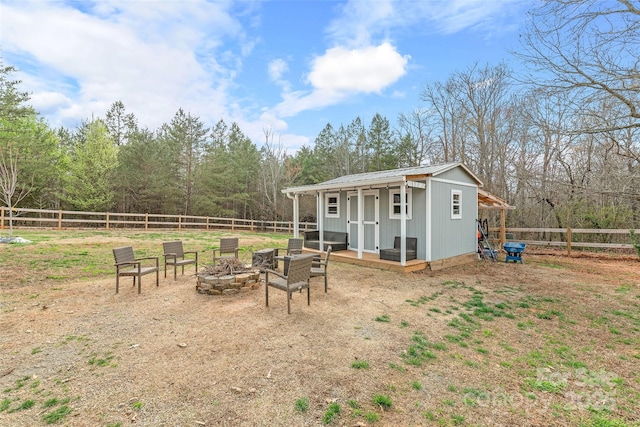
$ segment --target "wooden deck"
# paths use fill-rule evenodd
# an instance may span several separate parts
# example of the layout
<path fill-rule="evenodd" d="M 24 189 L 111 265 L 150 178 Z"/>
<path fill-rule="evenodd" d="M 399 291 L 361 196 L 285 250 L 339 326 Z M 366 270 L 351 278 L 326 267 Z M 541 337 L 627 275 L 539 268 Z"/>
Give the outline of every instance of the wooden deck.
<path fill-rule="evenodd" d="M 364 252 L 362 260 L 357 258 L 358 254 L 356 251 L 345 250 L 343 251 L 336 251 L 331 253 L 330 262 L 340 262 L 363 266 L 367 267 L 406 273 L 423 270 L 429 267 L 427 261 L 421 260 L 413 260 L 407 261 L 404 267 L 398 262 L 395 261 L 381 260 L 378 254 Z M 321 253 L 320 251 L 308 248 L 304 248 L 304 252 L 311 253 Z"/>
<path fill-rule="evenodd" d="M 331 253 L 330 262 L 339 262 L 392 271 L 403 273 L 408 273 L 426 269 L 439 270 L 477 261 L 478 255 L 474 253 L 437 261 L 430 263 L 424 260 L 413 260 L 407 261 L 404 267 L 399 263 L 395 261 L 381 260 L 378 254 L 364 252 L 362 260 L 357 258 L 358 253 L 355 251 L 346 250 Z M 309 253 L 323 253 L 315 249 L 304 248 L 304 252 Z"/>

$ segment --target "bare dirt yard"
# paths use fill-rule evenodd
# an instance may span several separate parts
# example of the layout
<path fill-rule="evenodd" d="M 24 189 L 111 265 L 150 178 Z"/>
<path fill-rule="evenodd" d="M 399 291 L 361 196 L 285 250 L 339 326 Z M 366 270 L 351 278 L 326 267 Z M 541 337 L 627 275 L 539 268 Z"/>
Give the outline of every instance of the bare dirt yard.
<path fill-rule="evenodd" d="M 637 256 L 567 256 L 530 250 L 524 254 L 524 265 L 483 262 L 436 272 L 402 274 L 339 263 L 330 263 L 328 293 L 324 293 L 322 278 L 312 278 L 311 305 L 307 306 L 305 293 L 293 295 L 291 315 L 286 314 L 286 293 L 270 290 L 270 307 L 265 307 L 265 284 L 231 295 L 215 296 L 196 293 L 192 266 L 175 281 L 162 275 L 157 288 L 152 275 L 143 276 L 140 296 L 127 277 L 116 295 L 114 272 L 80 280 L 52 280 L 46 271 L 37 273 L 42 279 L 19 284 L 21 272 L 16 266 L 0 265 L 0 386 L 0 426 L 66 425 L 71 426 L 429 426 L 634 426 L 640 422 L 640 267 Z M 36 254 L 41 243 L 21 255 Z M 103 239 L 109 250 L 115 241 Z"/>

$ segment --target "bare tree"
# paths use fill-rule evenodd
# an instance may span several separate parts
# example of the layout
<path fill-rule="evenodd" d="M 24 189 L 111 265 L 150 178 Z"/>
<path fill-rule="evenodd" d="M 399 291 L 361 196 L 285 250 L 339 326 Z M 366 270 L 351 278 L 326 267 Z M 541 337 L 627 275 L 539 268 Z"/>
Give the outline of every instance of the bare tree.
<path fill-rule="evenodd" d="M 570 92 L 573 100 L 583 115 L 590 115 L 591 120 L 582 120 L 583 128 L 573 130 L 577 133 L 596 133 L 619 129 L 640 127 L 640 107 L 638 102 L 640 93 L 640 11 L 637 1 L 625 0 L 550 0 L 541 2 L 541 6 L 531 11 L 527 31 L 521 38 L 524 49 L 514 54 L 526 62 L 536 74 L 531 82 L 557 91 Z M 602 116 L 600 108 L 590 108 L 606 100 L 612 108 Z"/>
<path fill-rule="evenodd" d="M 401 137 L 400 147 L 401 153 L 399 161 L 401 167 L 436 163 L 441 156 L 438 144 L 432 136 L 433 130 L 435 125 L 431 115 L 433 112 L 425 108 L 418 108 L 407 114 L 401 114 L 398 118 L 397 132 Z"/>
<path fill-rule="evenodd" d="M 274 137 L 272 129 L 264 129 L 265 143 L 261 150 L 262 158 L 262 167 L 261 169 L 263 193 L 266 202 L 263 208 L 264 212 L 272 215 L 275 221 L 278 217 L 278 202 L 281 197 L 279 190 L 286 175 L 286 151 L 283 147 L 280 139 L 276 145 L 273 140 Z"/>
<path fill-rule="evenodd" d="M 32 187 L 20 187 L 18 178 L 19 172 L 18 164 L 19 158 L 19 150 L 15 149 L 12 144 L 8 144 L 4 149 L 0 145 L 0 196 L 4 205 L 7 206 L 9 213 L 9 236 L 11 237 L 13 233 L 13 211 L 15 206 L 28 195 Z"/>

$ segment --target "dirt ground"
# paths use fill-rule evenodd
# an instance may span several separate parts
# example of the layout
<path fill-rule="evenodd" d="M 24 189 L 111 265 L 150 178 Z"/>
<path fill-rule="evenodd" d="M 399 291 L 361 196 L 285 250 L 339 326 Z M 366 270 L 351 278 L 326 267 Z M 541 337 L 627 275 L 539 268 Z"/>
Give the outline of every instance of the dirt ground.
<path fill-rule="evenodd" d="M 159 288 L 151 275 L 144 276 L 140 296 L 127 279 L 115 295 L 115 277 L 55 285 L 3 288 L 0 303 L 0 346 L 1 426 L 69 425 L 74 426 L 303 426 L 329 425 L 352 426 L 474 425 L 511 426 L 587 425 L 599 415 L 637 423 L 640 389 L 640 263 L 637 258 L 579 257 L 570 259 L 550 253 L 527 252 L 524 265 L 484 262 L 441 271 L 401 274 L 338 263 L 329 265 L 329 292 L 323 293 L 322 278 L 312 278 L 311 305 L 307 307 L 305 294 L 294 294 L 288 316 L 285 293 L 271 289 L 269 307 L 265 307 L 265 286 L 231 295 L 217 296 L 197 294 L 192 266 L 176 282 L 161 275 Z M 490 307 L 500 307 L 511 316 L 480 317 L 472 310 L 479 297 Z M 416 349 L 419 335 L 432 346 L 419 348 L 420 364 L 408 358 Z M 326 417 L 333 402 L 341 407 L 333 422 Z M 545 381 L 562 385 L 560 392 L 545 389 Z M 378 394 L 393 401 L 390 407 L 379 406 Z M 57 409 L 61 419 L 46 418 Z"/>

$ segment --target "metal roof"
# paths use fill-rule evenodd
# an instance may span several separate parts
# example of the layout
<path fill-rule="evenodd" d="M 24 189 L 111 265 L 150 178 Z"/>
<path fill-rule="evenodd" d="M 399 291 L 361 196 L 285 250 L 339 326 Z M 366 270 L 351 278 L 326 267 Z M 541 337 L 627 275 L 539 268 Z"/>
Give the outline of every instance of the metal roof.
<path fill-rule="evenodd" d="M 312 193 L 318 191 L 349 189 L 363 187 L 384 186 L 390 184 L 398 184 L 406 180 L 425 178 L 429 176 L 436 176 L 457 167 L 462 167 L 477 183 L 479 187 L 483 185 L 479 178 L 468 169 L 464 164 L 458 162 L 429 166 L 420 166 L 381 171 L 347 175 L 329 180 L 321 183 L 303 186 L 286 188 L 282 190 L 283 193 L 288 194 Z"/>

